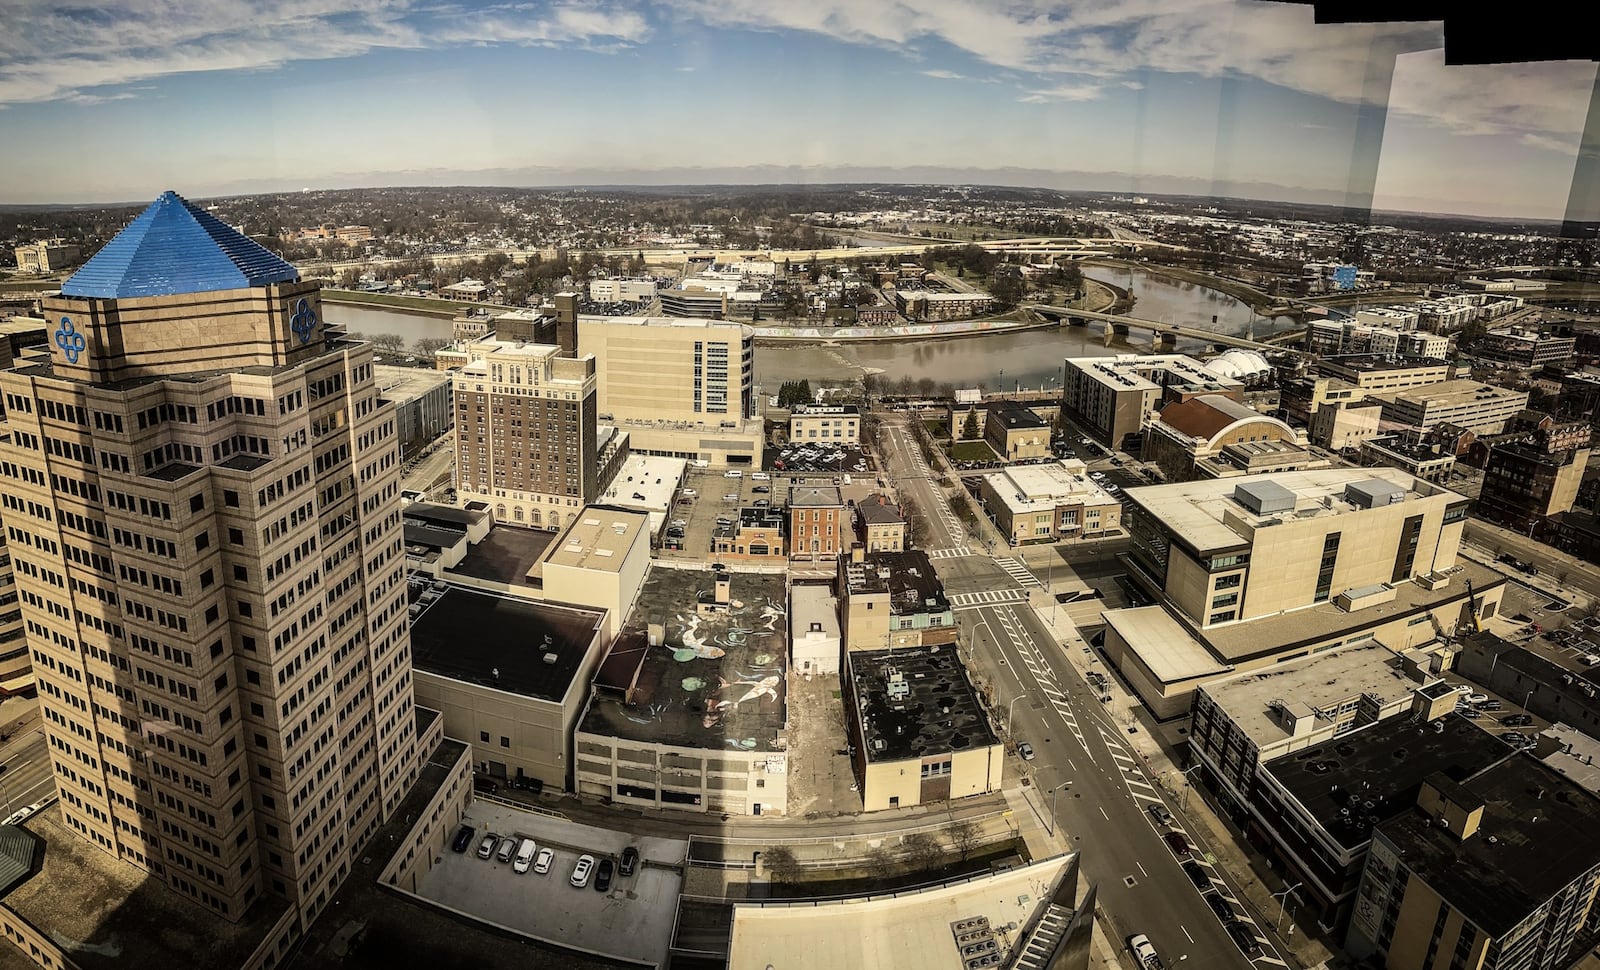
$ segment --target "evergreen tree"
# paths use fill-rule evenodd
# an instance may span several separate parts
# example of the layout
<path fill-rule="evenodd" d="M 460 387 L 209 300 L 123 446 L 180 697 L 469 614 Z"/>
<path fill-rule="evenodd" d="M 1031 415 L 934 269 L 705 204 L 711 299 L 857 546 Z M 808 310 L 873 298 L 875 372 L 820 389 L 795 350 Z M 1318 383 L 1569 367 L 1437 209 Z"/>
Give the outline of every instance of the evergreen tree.
<path fill-rule="evenodd" d="M 964 440 L 976 440 L 980 435 L 980 431 L 975 408 L 968 410 L 961 432 L 961 438 Z"/>

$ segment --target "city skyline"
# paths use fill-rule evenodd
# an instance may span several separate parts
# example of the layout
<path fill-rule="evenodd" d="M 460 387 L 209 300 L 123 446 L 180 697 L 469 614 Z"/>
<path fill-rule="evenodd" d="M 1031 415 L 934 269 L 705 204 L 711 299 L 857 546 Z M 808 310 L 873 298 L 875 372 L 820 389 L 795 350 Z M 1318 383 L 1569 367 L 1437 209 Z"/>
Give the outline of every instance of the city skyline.
<path fill-rule="evenodd" d="M 312 188 L 431 184 L 559 185 L 894 181 L 958 182 L 1280 199 L 1400 210 L 1562 219 L 1596 72 L 1593 62 L 1445 67 L 1439 24 L 1314 25 L 1310 7 L 1223 0 L 1207 3 L 984 5 L 934 0 L 879 9 L 839 1 L 772 7 L 733 0 L 703 0 L 672 6 L 589 3 L 458 5 L 305 2 L 256 7 L 210 0 L 180 0 L 150 12 L 125 1 L 88 14 L 56 8 L 23 9 L 0 46 L 0 118 L 16 142 L 50 149 L 16 155 L 4 203 L 139 201 L 177 184 L 193 197 Z"/>

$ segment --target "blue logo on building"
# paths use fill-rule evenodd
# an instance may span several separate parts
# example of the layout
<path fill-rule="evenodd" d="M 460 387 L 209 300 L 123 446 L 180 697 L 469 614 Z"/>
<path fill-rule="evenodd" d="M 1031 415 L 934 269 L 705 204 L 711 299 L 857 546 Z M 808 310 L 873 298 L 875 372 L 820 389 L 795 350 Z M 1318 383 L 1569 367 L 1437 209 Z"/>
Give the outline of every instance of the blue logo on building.
<path fill-rule="evenodd" d="M 54 335 L 56 344 L 61 349 L 69 364 L 77 364 L 81 352 L 86 348 L 86 341 L 83 335 L 77 332 L 70 318 L 63 315 L 60 321 L 60 326 Z"/>
<path fill-rule="evenodd" d="M 303 343 L 308 343 L 318 322 L 315 312 L 311 309 L 307 300 L 302 299 L 297 302 L 295 311 L 291 318 L 291 328 Z"/>

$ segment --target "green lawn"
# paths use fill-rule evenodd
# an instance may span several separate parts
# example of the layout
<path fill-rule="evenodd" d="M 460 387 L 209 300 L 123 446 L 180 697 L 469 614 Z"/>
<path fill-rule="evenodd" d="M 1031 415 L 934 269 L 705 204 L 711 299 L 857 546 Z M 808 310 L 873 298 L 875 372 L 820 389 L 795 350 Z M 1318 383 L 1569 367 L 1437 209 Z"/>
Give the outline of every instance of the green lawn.
<path fill-rule="evenodd" d="M 470 302 L 451 301 L 432 298 L 403 296 L 379 293 L 371 293 L 330 288 L 324 288 L 321 292 L 324 300 L 330 302 L 387 306 L 424 311 L 455 316 L 463 306 L 473 306 Z M 492 305 L 483 303 L 486 308 Z"/>
<path fill-rule="evenodd" d="M 989 445 L 980 440 L 956 441 L 951 446 L 950 452 L 952 460 L 961 461 L 995 461 L 997 457 Z"/>

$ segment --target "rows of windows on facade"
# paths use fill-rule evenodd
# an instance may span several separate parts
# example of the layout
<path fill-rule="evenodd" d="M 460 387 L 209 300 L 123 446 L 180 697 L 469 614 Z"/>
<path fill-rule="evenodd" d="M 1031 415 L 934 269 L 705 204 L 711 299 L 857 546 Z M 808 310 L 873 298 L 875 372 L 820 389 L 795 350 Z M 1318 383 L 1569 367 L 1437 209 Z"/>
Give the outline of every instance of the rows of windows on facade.
<path fill-rule="evenodd" d="M 0 374 L 8 432 L 0 435 L 4 520 L 64 820 L 83 838 L 224 916 L 239 921 L 257 900 L 284 900 L 307 922 L 327 903 L 357 856 L 418 775 L 398 489 L 399 461 L 392 408 L 378 398 L 369 346 L 322 325 L 318 289 L 289 265 L 178 196 L 166 193 L 43 302 L 52 334 L 48 352 Z"/>

